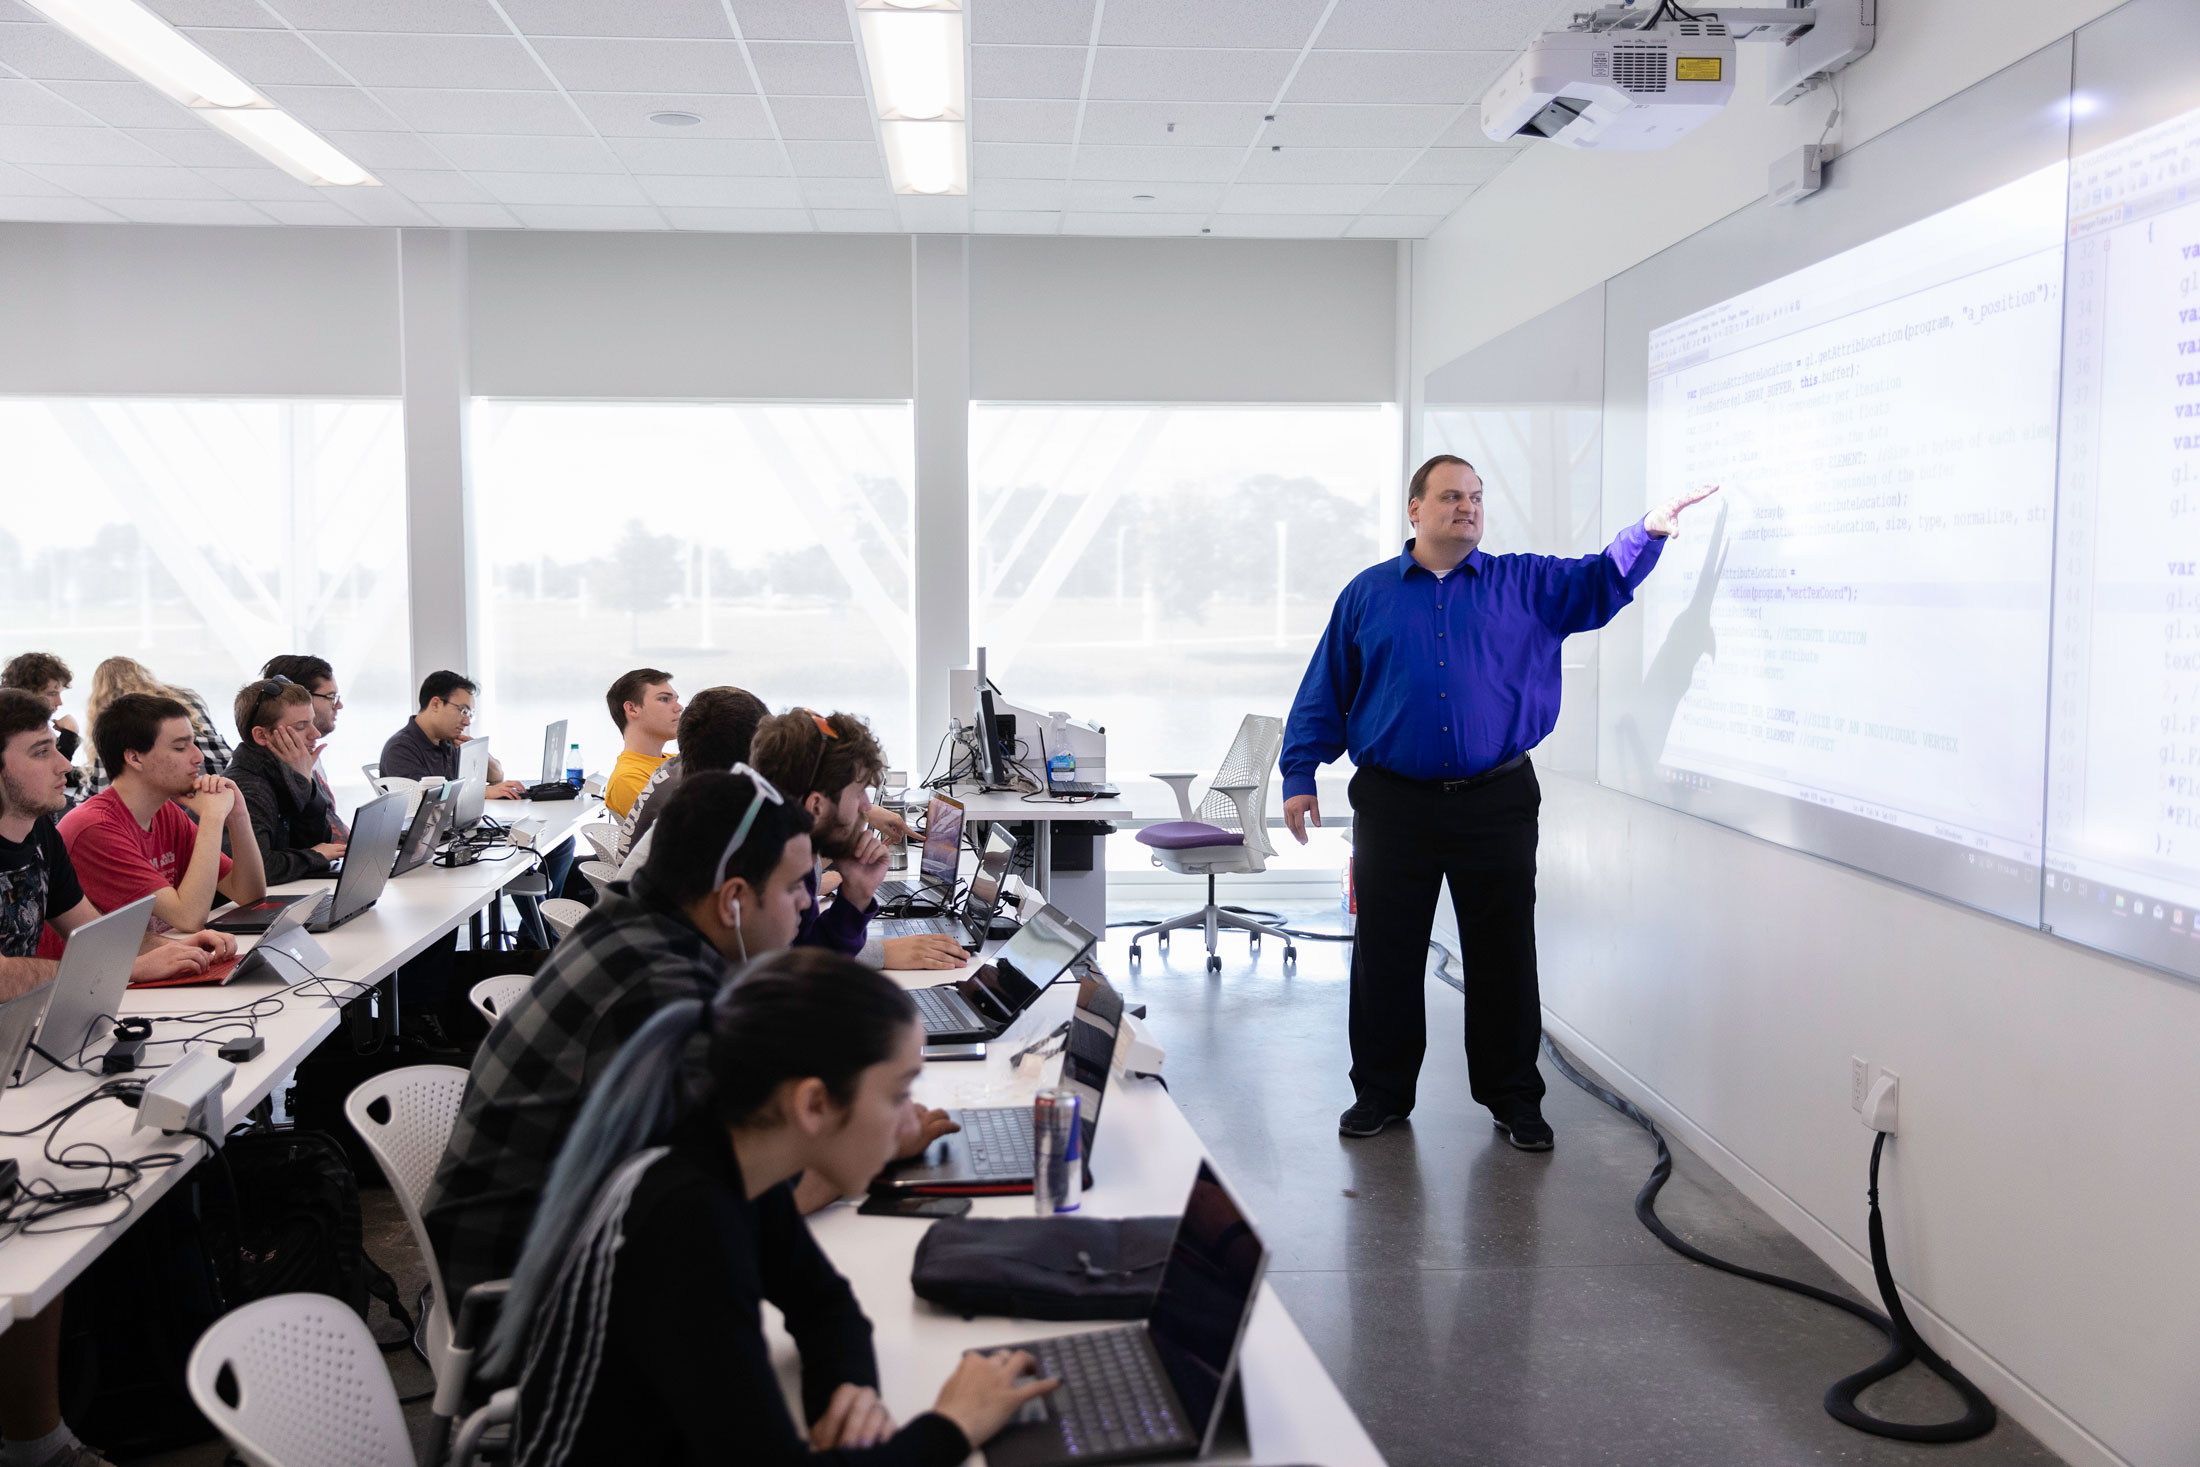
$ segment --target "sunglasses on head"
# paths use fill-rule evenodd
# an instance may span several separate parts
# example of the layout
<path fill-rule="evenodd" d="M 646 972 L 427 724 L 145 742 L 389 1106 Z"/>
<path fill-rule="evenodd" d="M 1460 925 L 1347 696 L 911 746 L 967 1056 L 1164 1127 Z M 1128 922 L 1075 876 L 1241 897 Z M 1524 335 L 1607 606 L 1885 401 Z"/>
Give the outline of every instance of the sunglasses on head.
<path fill-rule="evenodd" d="M 785 805 L 784 797 L 765 777 L 744 762 L 732 766 L 730 773 L 750 780 L 757 796 L 744 811 L 715 867 L 710 889 L 714 892 L 724 884 L 728 865 L 747 838 L 761 809 L 767 801 L 775 805 Z"/>
<path fill-rule="evenodd" d="M 817 790 L 817 780 L 822 768 L 822 764 L 832 742 L 837 742 L 840 736 L 825 717 L 812 710 L 805 708 L 799 710 L 810 717 L 821 735 L 820 745 L 814 760 L 811 773 L 806 783 L 809 790 Z"/>

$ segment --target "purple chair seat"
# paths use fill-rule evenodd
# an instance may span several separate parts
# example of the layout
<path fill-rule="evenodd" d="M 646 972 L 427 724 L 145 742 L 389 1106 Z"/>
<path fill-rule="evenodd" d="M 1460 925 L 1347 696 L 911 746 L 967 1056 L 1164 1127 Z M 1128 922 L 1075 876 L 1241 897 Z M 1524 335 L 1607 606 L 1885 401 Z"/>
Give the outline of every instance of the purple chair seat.
<path fill-rule="evenodd" d="M 1216 846 L 1243 846 L 1244 834 L 1202 822 L 1180 820 L 1159 823 L 1142 828 L 1136 834 L 1137 841 L 1154 848 L 1174 850 Z"/>

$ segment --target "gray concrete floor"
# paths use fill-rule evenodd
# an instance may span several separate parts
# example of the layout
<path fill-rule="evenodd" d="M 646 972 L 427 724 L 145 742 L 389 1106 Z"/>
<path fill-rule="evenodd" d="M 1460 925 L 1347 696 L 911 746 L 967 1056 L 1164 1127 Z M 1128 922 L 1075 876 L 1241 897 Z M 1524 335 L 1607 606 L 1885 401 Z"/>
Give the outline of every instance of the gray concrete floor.
<path fill-rule="evenodd" d="M 1858 1321 L 1811 1301 L 1702 1268 L 1666 1251 L 1634 1219 L 1631 1203 L 1655 1156 L 1646 1135 L 1545 1066 L 1556 1151 L 1536 1156 L 1512 1150 L 1468 1097 L 1459 994 L 1433 978 L 1428 989 L 1431 1047 L 1413 1120 L 1366 1141 L 1338 1137 L 1335 1116 L 1349 1103 L 1346 945 L 1302 940 L 1295 973 L 1271 940 L 1256 957 L 1241 934 L 1222 938 L 1223 970 L 1209 975 L 1196 932 L 1129 964 L 1127 928 L 1110 932 L 1103 964 L 1131 1001 L 1147 1004 L 1174 1095 L 1258 1220 L 1274 1254 L 1269 1278 L 1392 1467 L 1748 1467 L 1809 1463 L 2030 1467 L 2060 1460 L 2008 1421 L 1974 1444 L 1921 1447 L 1864 1436 L 1829 1419 L 1819 1404 L 1826 1386 L 1882 1354 L 1881 1337 Z M 1841 1290 L 1837 1276 L 1692 1154 L 1679 1147 L 1659 1211 L 1685 1237 L 1721 1257 Z M 410 1305 L 421 1285 L 420 1259 L 390 1192 L 364 1193 L 368 1250 L 396 1276 Z M 1864 1397 L 1867 1410 L 1915 1421 L 1956 1414 L 1955 1397 L 1916 1367 Z M 428 1371 L 408 1352 L 387 1356 L 401 1396 L 428 1390 Z M 221 1467 L 219 1444 L 140 1460 L 158 1467 Z M 1335 904 L 1286 907 L 1292 926 L 1339 930 Z M 406 1408 L 422 1449 L 432 1428 L 424 1400 Z M 1166 906 L 1114 911 L 1117 920 L 1172 915 Z M 1859 1145 L 1857 1189 L 1861 1209 L 1865 1150 Z"/>

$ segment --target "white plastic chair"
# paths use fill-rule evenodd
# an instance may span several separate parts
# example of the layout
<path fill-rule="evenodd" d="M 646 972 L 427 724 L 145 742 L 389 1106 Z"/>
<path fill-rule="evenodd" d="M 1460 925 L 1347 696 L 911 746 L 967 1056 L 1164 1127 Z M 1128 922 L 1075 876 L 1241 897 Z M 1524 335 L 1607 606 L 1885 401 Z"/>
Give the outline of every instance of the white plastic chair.
<path fill-rule="evenodd" d="M 561 939 L 570 934 L 590 910 L 585 904 L 573 899 L 557 897 L 543 900 L 539 907 L 539 913 L 543 920 Z"/>
<path fill-rule="evenodd" d="M 1208 971 L 1221 968 L 1216 942 L 1223 927 L 1247 931 L 1256 950 L 1263 934 L 1283 940 L 1285 962 L 1294 963 L 1298 954 L 1287 932 L 1221 908 L 1216 900 L 1216 875 L 1260 873 L 1275 851 L 1266 834 L 1265 816 L 1268 781 L 1277 759 L 1284 732 L 1283 720 L 1271 716 L 1248 714 L 1195 814 L 1190 801 L 1190 786 L 1197 776 L 1189 773 L 1158 773 L 1152 776 L 1170 784 L 1178 802 L 1180 819 L 1140 828 L 1135 838 L 1153 852 L 1153 864 L 1184 874 L 1205 875 L 1208 899 L 1202 908 L 1134 933 L 1128 955 L 1139 960 L 1141 939 L 1155 935 L 1165 949 L 1170 931 L 1204 928 Z"/>
<path fill-rule="evenodd" d="M 595 822 L 580 828 L 579 834 L 595 852 L 596 859 L 608 865 L 615 865 L 618 830 L 615 825 L 605 822 Z"/>
<path fill-rule="evenodd" d="M 527 974 L 506 974 L 486 979 L 474 985 L 469 991 L 469 1001 L 493 1026 L 511 1004 L 528 989 L 532 982 L 532 976 Z M 552 918 L 547 902 L 543 913 L 546 919 Z M 565 902 L 564 905 L 579 906 L 576 902 Z"/>
<path fill-rule="evenodd" d="M 424 1328 L 426 1352 L 436 1383 L 432 1409 L 436 1415 L 450 1419 L 458 1413 L 471 1366 L 473 1352 L 455 1347 L 453 1317 L 430 1236 L 424 1226 L 421 1207 L 455 1125 L 469 1072 L 452 1066 L 424 1065 L 396 1069 L 375 1077 L 354 1089 L 345 1100 L 345 1113 L 391 1184 L 425 1263 L 433 1294 Z"/>
<path fill-rule="evenodd" d="M 611 883 L 619 878 L 619 870 L 607 861 L 581 861 L 576 868 L 596 892 L 599 900 L 608 899 L 612 895 L 609 889 Z"/>
<path fill-rule="evenodd" d="M 247 1304 L 216 1321 L 197 1341 L 186 1364 L 186 1381 L 193 1401 L 250 1467 L 417 1467 L 403 1412 L 379 1348 L 363 1320 L 343 1302 L 328 1296 L 302 1293 L 273 1296 Z"/>

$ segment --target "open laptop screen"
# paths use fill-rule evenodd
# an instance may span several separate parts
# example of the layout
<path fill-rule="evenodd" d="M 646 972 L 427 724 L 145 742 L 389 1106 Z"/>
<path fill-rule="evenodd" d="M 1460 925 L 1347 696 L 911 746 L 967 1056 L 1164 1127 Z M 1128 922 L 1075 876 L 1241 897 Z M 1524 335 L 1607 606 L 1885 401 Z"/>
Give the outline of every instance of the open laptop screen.
<path fill-rule="evenodd" d="M 1149 1332 L 1179 1398 L 1202 1437 L 1202 1452 L 1210 1448 L 1222 1398 L 1266 1262 L 1266 1248 L 1231 1194 L 1203 1160 L 1184 1211 L 1149 1320 Z"/>
<path fill-rule="evenodd" d="M 564 759 L 568 722 L 564 719 L 546 725 L 540 782 L 546 784 L 561 782 L 565 777 Z"/>
<path fill-rule="evenodd" d="M 978 867 L 972 876 L 963 911 L 964 923 L 974 941 L 981 945 L 986 940 L 994 917 L 1000 906 L 1002 889 L 1018 844 L 1003 823 L 995 822 L 990 826 Z"/>
<path fill-rule="evenodd" d="M 1094 936 L 1052 907 L 1045 907 L 1031 917 L 995 954 L 991 966 L 996 971 L 993 986 L 1011 1013 L 1019 1012 L 1035 998 L 1038 992 L 1053 983 L 1095 944 Z"/>
<path fill-rule="evenodd" d="M 460 746 L 457 782 L 460 786 L 452 816 L 452 828 L 457 831 L 469 831 L 481 821 L 485 799 L 489 756 L 488 739 L 475 738 Z"/>
<path fill-rule="evenodd" d="M 920 864 L 920 875 L 926 885 L 952 889 L 959 871 L 964 812 L 963 806 L 955 800 L 935 795 L 929 801 L 926 820 L 926 832 Z"/>
<path fill-rule="evenodd" d="M 395 865 L 399 840 L 405 821 L 405 793 L 393 792 L 363 804 L 354 814 L 344 862 L 331 903 L 329 922 L 340 922 L 377 902 Z"/>

